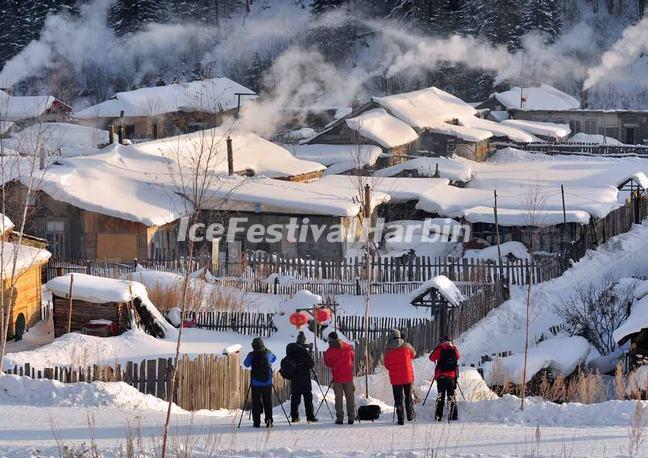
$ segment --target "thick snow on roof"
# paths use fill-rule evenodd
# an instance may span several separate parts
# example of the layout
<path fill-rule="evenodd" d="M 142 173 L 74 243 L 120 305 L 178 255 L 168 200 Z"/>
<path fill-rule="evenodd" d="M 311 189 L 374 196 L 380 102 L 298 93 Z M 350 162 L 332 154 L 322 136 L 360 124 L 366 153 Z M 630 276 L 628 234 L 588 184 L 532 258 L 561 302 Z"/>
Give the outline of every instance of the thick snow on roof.
<path fill-rule="evenodd" d="M 40 116 L 51 107 L 55 100 L 53 96 L 11 96 L 0 89 L 0 119 L 6 121 L 18 121 L 26 119 L 35 118 Z"/>
<path fill-rule="evenodd" d="M 418 135 L 409 125 L 397 118 L 389 114 L 383 109 L 372 109 L 353 118 L 347 119 L 346 123 L 349 128 L 358 132 L 358 134 L 384 147 L 389 148 L 395 147 L 413 142 L 418 139 Z"/>
<path fill-rule="evenodd" d="M 74 117 L 81 119 L 101 118 L 105 117 L 110 118 L 119 117 L 122 110 L 127 117 L 144 116 L 152 116 L 181 111 L 190 112 L 194 111 L 216 113 L 236 108 L 238 104 L 238 97 L 236 93 L 252 94 L 253 91 L 227 78 L 222 77 L 185 83 L 143 88 L 131 91 L 117 93 L 114 98 L 75 113 Z M 256 96 L 246 96 L 241 98 L 241 105 L 246 101 Z"/>
<path fill-rule="evenodd" d="M 537 139 L 525 132 L 515 128 L 502 126 L 497 123 L 476 117 L 479 112 L 472 106 L 451 94 L 434 87 L 430 87 L 422 90 L 385 97 L 377 97 L 373 99 L 391 113 L 411 126 L 418 129 L 428 129 L 433 132 L 456 136 L 468 141 L 481 141 L 493 136 L 505 136 L 516 142 L 527 142 L 536 141 Z M 460 125 L 448 124 L 457 120 Z"/>
<path fill-rule="evenodd" d="M 620 342 L 625 339 L 625 338 L 642 330 L 648 328 L 648 297 L 644 296 L 643 298 L 635 302 L 632 306 L 630 314 L 626 321 L 618 328 L 613 333 L 613 337 L 616 342 Z"/>
<path fill-rule="evenodd" d="M 2 279 L 12 278 L 12 271 L 16 277 L 24 271 L 35 265 L 41 264 L 47 262 L 51 255 L 50 251 L 29 246 L 8 242 L 0 242 L 0 249 L 2 261 L 0 267 Z M 15 272 L 14 269 L 14 259 L 15 261 Z"/>
<path fill-rule="evenodd" d="M 568 223 L 577 223 L 583 225 L 589 223 L 590 215 L 588 212 L 580 210 L 569 210 L 564 213 L 560 210 L 540 210 L 532 211 L 524 209 L 498 208 L 498 225 L 510 227 L 515 226 L 528 226 L 539 227 L 552 226 L 563 224 L 565 218 Z M 464 216 L 467 221 L 474 223 L 487 223 L 494 224 L 495 220 L 493 208 L 491 207 L 478 206 L 464 210 Z"/>
<path fill-rule="evenodd" d="M 520 87 L 514 87 L 508 91 L 493 94 L 497 100 L 508 109 L 535 110 L 568 110 L 580 108 L 580 102 L 575 98 L 547 84 L 543 84 L 539 87 L 522 88 L 522 96 L 526 98 L 521 107 Z"/>
<path fill-rule="evenodd" d="M 571 130 L 567 124 L 561 124 L 546 122 L 531 121 L 515 119 L 507 119 L 500 121 L 500 124 L 509 126 L 521 129 L 535 135 L 543 137 L 549 137 L 557 139 L 561 139 L 567 137 L 571 132 Z"/>
<path fill-rule="evenodd" d="M 152 154 L 161 154 L 167 157 L 178 156 L 189 161 L 197 157 L 200 152 L 207 153 L 211 156 L 210 165 L 213 171 L 227 173 L 227 147 L 226 140 L 229 136 L 232 140 L 234 171 L 239 172 L 250 170 L 256 174 L 272 178 L 297 176 L 309 173 L 326 170 L 324 166 L 316 162 L 299 159 L 290 154 L 288 150 L 253 133 L 229 129 L 225 125 L 220 127 L 143 143 L 137 143 L 134 147 L 144 152 Z"/>
<path fill-rule="evenodd" d="M 496 245 L 481 249 L 465 250 L 463 257 L 484 260 L 491 260 L 498 261 L 498 250 L 500 253 L 502 258 L 507 258 L 508 256 L 512 256 L 518 259 L 524 259 L 522 260 L 531 259 L 527 248 L 523 243 L 515 241 L 500 243 L 499 251 Z"/>
<path fill-rule="evenodd" d="M 438 275 L 426 281 L 409 295 L 409 300 L 411 304 L 420 297 L 424 293 L 431 289 L 437 289 L 442 296 L 453 306 L 459 306 L 466 299 L 456 285 L 447 277 L 443 275 Z"/>
<path fill-rule="evenodd" d="M 0 234 L 1 234 L 12 229 L 13 229 L 14 225 L 12 221 L 5 215 L 1 213 L 0 214 Z"/>
<path fill-rule="evenodd" d="M 432 177 L 438 169 L 439 177 L 448 179 L 452 181 L 467 182 L 472 178 L 472 171 L 468 162 L 462 162 L 442 157 L 420 157 L 393 166 L 378 170 L 374 172 L 374 176 L 381 177 L 388 177 L 400 174 L 405 171 L 415 171 L 421 176 Z"/>
<path fill-rule="evenodd" d="M 567 143 L 581 143 L 596 144 L 619 145 L 623 145 L 622 142 L 612 137 L 599 134 L 588 134 L 581 132 L 575 134 L 568 139 Z"/>
<path fill-rule="evenodd" d="M 348 169 L 374 165 L 382 153 L 381 147 L 373 145 L 341 145 L 319 144 L 306 144 L 304 145 L 286 145 L 286 148 L 293 153 L 295 157 L 304 160 L 317 162 L 327 167 L 343 165 L 350 165 Z"/>
<path fill-rule="evenodd" d="M 371 177 L 358 177 L 347 175 L 328 175 L 309 184 L 310 186 L 325 189 L 330 189 L 343 190 L 356 197 L 359 193 L 358 190 L 359 184 L 362 189 L 368 183 L 374 193 L 390 195 L 390 202 L 403 202 L 421 199 L 424 194 L 432 189 L 443 189 L 449 185 L 449 181 L 444 178 L 413 178 Z"/>
<path fill-rule="evenodd" d="M 590 344 L 583 337 L 575 336 L 564 338 L 555 338 L 541 342 L 537 346 L 529 348 L 527 359 L 526 383 L 530 381 L 541 369 L 550 368 L 561 374 L 570 375 L 580 364 L 584 363 L 591 350 Z M 523 380 L 524 354 L 515 354 L 507 357 L 498 359 L 485 365 L 484 377 L 489 385 L 502 385 L 507 381 L 516 384 L 521 384 Z"/>
<path fill-rule="evenodd" d="M 107 131 L 68 123 L 43 123 L 30 126 L 14 134 L 6 140 L 7 147 L 24 154 L 34 154 L 41 147 L 50 155 L 60 155 L 64 157 L 72 157 L 99 153 L 97 146 L 107 144 L 109 140 Z"/>

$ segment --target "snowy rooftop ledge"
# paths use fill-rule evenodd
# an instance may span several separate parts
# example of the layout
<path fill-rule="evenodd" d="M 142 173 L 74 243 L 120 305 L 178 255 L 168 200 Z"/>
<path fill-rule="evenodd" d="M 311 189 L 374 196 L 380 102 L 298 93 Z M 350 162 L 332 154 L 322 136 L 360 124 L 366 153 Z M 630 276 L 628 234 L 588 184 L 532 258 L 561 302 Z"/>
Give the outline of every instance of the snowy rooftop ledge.
<path fill-rule="evenodd" d="M 467 299 L 464 296 L 455 284 L 447 277 L 443 275 L 433 277 L 432 279 L 426 281 L 409 295 L 409 301 L 411 305 L 418 300 L 429 291 L 432 289 L 436 289 L 452 306 L 458 306 Z"/>
<path fill-rule="evenodd" d="M 99 277 L 78 273 L 80 274 L 68 274 L 54 278 L 46 283 L 47 289 L 57 296 L 67 298 L 69 295 L 71 278 L 74 277 L 73 282 L 72 298 L 78 300 L 94 303 L 107 303 L 111 302 L 122 303 L 126 303 L 138 298 L 142 295 L 146 295 L 146 289 L 143 284 L 138 282 Z"/>

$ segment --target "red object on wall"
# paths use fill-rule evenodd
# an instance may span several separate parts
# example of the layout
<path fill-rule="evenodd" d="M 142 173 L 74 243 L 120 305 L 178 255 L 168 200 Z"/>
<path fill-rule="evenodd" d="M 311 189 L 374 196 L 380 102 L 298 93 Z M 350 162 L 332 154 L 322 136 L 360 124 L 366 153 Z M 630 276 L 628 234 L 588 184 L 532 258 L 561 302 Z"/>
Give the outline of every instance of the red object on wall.
<path fill-rule="evenodd" d="M 290 315 L 289 319 L 290 323 L 298 328 L 307 324 L 309 320 L 309 316 L 306 312 L 300 311 L 302 312 L 295 312 Z"/>
<path fill-rule="evenodd" d="M 331 310 L 325 307 L 322 307 L 315 310 L 315 318 L 316 322 L 320 325 L 328 322 L 331 318 Z"/>

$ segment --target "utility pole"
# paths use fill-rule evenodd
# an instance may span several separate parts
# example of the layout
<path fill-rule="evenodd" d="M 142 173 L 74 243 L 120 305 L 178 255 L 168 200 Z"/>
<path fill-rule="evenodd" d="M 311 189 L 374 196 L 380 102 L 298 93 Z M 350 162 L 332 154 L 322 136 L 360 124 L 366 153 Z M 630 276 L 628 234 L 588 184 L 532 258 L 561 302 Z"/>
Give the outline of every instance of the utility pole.
<path fill-rule="evenodd" d="M 494 205 L 493 209 L 494 213 L 495 228 L 496 234 L 497 249 L 500 275 L 501 280 L 504 280 L 503 269 L 501 254 L 500 239 L 498 219 L 497 202 L 497 192 L 494 188 Z"/>
<path fill-rule="evenodd" d="M 561 183 L 562 210 L 563 212 L 563 229 L 562 233 L 563 245 L 563 254 L 567 253 L 566 252 L 566 244 L 567 222 L 566 211 L 565 196 L 564 187 Z"/>
<path fill-rule="evenodd" d="M 365 385 L 365 397 L 369 399 L 369 353 L 368 349 L 369 333 L 369 324 L 368 317 L 371 294 L 372 269 L 371 242 L 371 189 L 368 183 L 364 185 L 364 198 L 363 209 L 364 223 L 366 227 L 365 265 L 366 269 L 366 288 L 365 292 L 364 335 Z"/>

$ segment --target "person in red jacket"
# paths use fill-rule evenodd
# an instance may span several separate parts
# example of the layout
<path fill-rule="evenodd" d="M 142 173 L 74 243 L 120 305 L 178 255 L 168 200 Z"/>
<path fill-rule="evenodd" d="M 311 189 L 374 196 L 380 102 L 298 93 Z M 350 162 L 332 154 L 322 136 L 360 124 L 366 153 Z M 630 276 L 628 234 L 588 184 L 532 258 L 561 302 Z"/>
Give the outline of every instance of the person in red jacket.
<path fill-rule="evenodd" d="M 457 420 L 458 416 L 455 393 L 458 375 L 458 361 L 460 357 L 459 351 L 446 335 L 430 355 L 429 360 L 436 363 L 435 374 L 435 379 L 437 382 L 437 389 L 438 393 L 436 403 L 435 420 L 441 421 L 443 414 L 445 399 L 448 398 L 449 408 L 449 420 Z"/>
<path fill-rule="evenodd" d="M 398 425 L 404 425 L 404 411 L 406 411 L 408 421 L 413 421 L 415 416 L 412 393 L 412 384 L 414 380 L 414 372 L 412 362 L 416 353 L 413 347 L 403 339 L 400 330 L 395 329 L 391 331 L 384 358 L 384 366 L 388 370 L 393 391 L 395 407 L 398 421 Z"/>
<path fill-rule="evenodd" d="M 343 424 L 344 417 L 343 400 L 343 395 L 346 400 L 348 423 L 353 425 L 355 417 L 355 400 L 354 395 L 355 389 L 353 381 L 354 371 L 354 350 L 348 343 L 341 341 L 336 332 L 331 332 L 328 336 L 329 347 L 324 353 L 324 364 L 331 369 L 333 381 L 332 384 L 335 396 L 336 424 Z"/>

